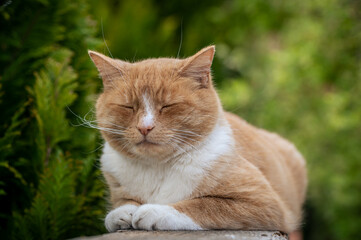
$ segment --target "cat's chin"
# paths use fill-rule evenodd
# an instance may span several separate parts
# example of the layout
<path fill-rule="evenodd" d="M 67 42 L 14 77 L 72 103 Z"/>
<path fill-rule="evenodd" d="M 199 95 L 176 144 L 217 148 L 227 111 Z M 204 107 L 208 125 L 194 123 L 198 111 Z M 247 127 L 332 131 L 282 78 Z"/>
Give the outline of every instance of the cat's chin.
<path fill-rule="evenodd" d="M 169 155 L 167 147 L 165 145 L 148 141 L 142 141 L 142 142 L 135 144 L 133 148 L 132 147 L 132 152 L 141 157 L 147 158 L 149 157 L 157 159 L 161 159 L 166 156 Z"/>

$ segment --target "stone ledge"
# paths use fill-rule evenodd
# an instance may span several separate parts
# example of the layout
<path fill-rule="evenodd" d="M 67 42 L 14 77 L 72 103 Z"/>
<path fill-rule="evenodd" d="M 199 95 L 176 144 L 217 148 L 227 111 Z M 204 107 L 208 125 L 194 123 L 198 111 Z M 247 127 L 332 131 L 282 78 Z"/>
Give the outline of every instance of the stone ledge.
<path fill-rule="evenodd" d="M 188 240 L 192 239 L 203 240 L 219 240 L 223 239 L 242 240 L 288 240 L 288 235 L 278 231 L 230 231 L 226 230 L 222 231 L 180 231 L 148 231 L 129 230 L 125 231 L 120 231 L 97 236 L 85 237 L 79 237 L 72 240 L 137 240 L 141 239 L 148 240 L 179 240 L 183 239 Z"/>

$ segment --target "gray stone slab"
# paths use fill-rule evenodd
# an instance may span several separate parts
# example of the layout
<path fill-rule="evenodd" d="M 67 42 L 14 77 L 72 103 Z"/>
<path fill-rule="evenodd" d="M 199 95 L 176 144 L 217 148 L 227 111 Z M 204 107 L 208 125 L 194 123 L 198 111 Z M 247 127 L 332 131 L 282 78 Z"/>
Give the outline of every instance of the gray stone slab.
<path fill-rule="evenodd" d="M 193 239 L 198 240 L 264 240 L 288 240 L 288 235 L 278 231 L 214 231 L 149 231 L 126 230 L 128 231 L 120 231 L 97 236 L 85 237 L 80 237 L 72 240 L 142 240 L 140 239 L 149 240 L 189 240 Z"/>

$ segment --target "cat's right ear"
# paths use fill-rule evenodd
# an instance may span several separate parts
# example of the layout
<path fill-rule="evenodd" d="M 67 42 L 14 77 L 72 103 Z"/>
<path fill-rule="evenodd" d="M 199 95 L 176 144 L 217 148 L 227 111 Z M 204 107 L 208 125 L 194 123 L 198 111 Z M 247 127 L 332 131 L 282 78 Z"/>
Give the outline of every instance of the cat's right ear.
<path fill-rule="evenodd" d="M 114 84 L 113 82 L 117 80 L 118 79 L 123 78 L 124 72 L 124 67 L 125 69 L 127 63 L 119 60 L 115 60 L 111 58 L 99 53 L 94 51 L 88 50 L 88 53 L 98 70 L 101 77 L 103 81 L 104 88 L 111 88 Z"/>

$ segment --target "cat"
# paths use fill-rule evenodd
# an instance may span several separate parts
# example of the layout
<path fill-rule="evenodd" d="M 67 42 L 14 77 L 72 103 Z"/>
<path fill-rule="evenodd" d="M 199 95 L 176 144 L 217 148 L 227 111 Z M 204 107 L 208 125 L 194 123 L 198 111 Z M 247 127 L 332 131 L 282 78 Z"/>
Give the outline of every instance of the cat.
<path fill-rule="evenodd" d="M 220 100 L 212 83 L 211 68 L 215 52 L 215 46 L 210 46 L 201 50 L 194 55 L 185 59 L 165 58 L 149 59 L 132 63 L 114 59 L 90 50 L 89 55 L 96 66 L 103 81 L 104 90 L 96 101 L 96 120 L 105 143 L 101 160 L 101 168 L 110 191 L 110 199 L 113 209 L 105 217 L 105 225 L 109 233 L 121 229 L 168 230 L 200 230 L 223 229 L 262 230 L 278 230 L 289 233 L 299 229 L 302 219 L 302 206 L 306 195 L 307 177 L 305 160 L 292 143 L 277 135 L 255 127 L 233 114 L 223 110 Z"/>

